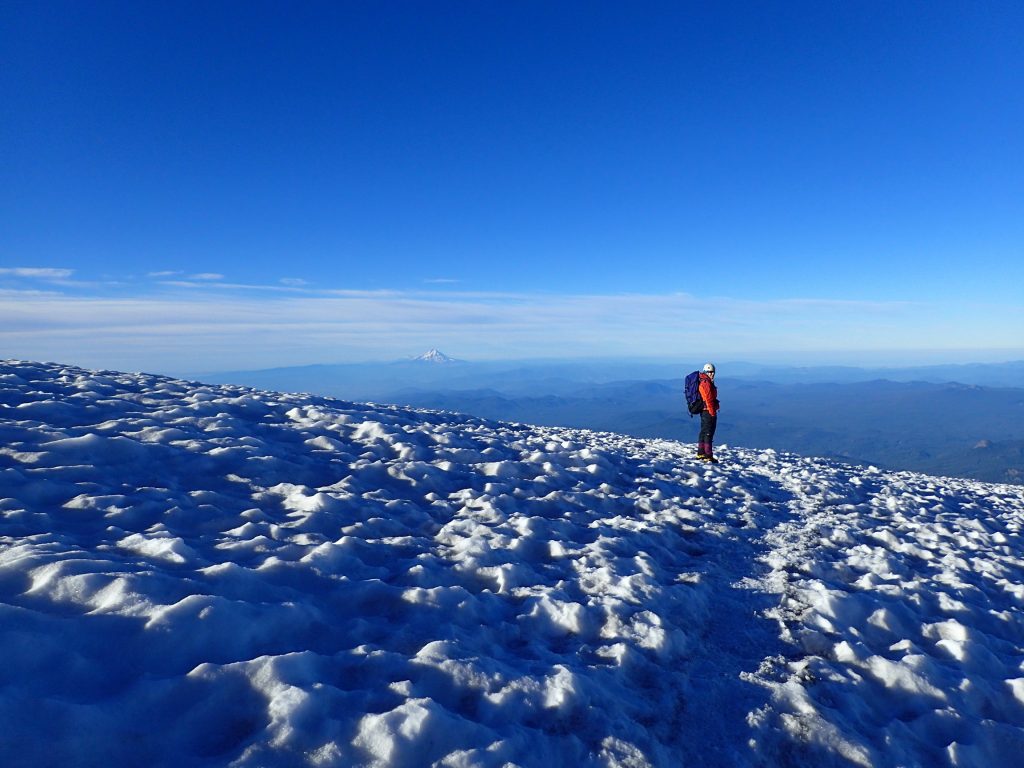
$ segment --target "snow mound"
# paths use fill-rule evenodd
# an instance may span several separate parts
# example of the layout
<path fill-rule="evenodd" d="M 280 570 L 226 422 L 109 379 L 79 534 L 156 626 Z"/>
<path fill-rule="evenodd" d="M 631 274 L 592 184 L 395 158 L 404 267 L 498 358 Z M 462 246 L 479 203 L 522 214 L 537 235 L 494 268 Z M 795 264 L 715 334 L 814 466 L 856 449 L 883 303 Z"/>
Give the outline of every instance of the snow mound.
<path fill-rule="evenodd" d="M 1024 748 L 1024 488 L 875 470 L 760 451 L 724 448 L 718 467 L 696 462 L 690 446 L 583 431 L 498 423 L 455 415 L 36 363 L 5 362 L 0 371 L 0 764 L 98 766 L 679 766 L 995 766 L 1016 764 Z"/>

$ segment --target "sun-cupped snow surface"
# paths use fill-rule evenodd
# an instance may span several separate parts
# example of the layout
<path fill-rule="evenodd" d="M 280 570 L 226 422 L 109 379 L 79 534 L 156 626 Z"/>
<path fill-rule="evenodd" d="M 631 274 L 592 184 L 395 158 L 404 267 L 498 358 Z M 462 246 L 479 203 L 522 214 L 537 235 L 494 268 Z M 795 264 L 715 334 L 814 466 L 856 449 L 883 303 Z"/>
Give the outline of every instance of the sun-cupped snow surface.
<path fill-rule="evenodd" d="M 0 760 L 3 766 L 1011 766 L 1024 756 L 1024 488 L 846 466 L 763 451 L 722 449 L 720 466 L 695 461 L 690 446 L 583 431 L 499 423 L 455 415 L 36 363 L 8 362 L 0 366 Z"/>

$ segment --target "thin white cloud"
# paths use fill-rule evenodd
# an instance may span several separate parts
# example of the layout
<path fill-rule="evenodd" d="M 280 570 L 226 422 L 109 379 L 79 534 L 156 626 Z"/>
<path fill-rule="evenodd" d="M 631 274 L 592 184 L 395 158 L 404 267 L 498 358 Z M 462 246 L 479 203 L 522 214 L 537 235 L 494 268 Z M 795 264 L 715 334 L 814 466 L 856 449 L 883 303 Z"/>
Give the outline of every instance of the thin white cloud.
<path fill-rule="evenodd" d="M 300 278 L 282 278 L 278 281 L 282 284 L 291 287 L 302 287 L 308 285 L 308 281 L 304 279 Z"/>
<path fill-rule="evenodd" d="M 214 281 L 201 282 L 190 279 L 180 280 L 170 280 L 160 281 L 160 285 L 177 288 L 196 289 L 203 291 L 234 292 L 242 292 L 263 291 L 293 293 L 297 292 L 308 293 L 313 292 L 299 287 L 280 285 L 245 284 L 239 283 L 226 283 Z"/>
<path fill-rule="evenodd" d="M 181 282 L 173 293 L 141 298 L 0 295 L 0 344 L 8 354 L 29 359 L 52 359 L 122 368 L 210 370 L 295 364 L 315 360 L 398 358 L 410 347 L 435 346 L 439 338 L 450 348 L 476 351 L 475 358 L 605 355 L 677 356 L 701 349 L 732 357 L 773 350 L 851 352 L 889 349 L 972 348 L 982 336 L 988 347 L 1020 347 L 1011 330 L 1019 326 L 1019 316 L 1005 307 L 957 308 L 902 302 L 842 301 L 803 299 L 756 301 L 686 295 L 584 295 L 371 291 L 314 292 L 293 287 L 238 285 L 234 294 L 231 285 Z"/>
<path fill-rule="evenodd" d="M 38 268 L 20 267 L 18 268 L 0 268 L 0 275 L 9 275 L 18 277 L 34 279 L 55 280 L 68 278 L 73 274 L 73 270 L 69 269 L 55 268 Z"/>
<path fill-rule="evenodd" d="M 55 291 L 48 291 L 32 289 L 19 290 L 17 289 L 0 289 L 0 299 L 9 298 L 17 299 L 30 297 L 55 296 L 59 296 L 63 294 Z"/>
<path fill-rule="evenodd" d="M 252 292 L 274 292 L 324 298 L 331 297 L 378 297 L 405 295 L 437 298 L 443 295 L 435 292 L 409 292 L 405 293 L 388 289 L 367 290 L 349 289 L 325 289 L 290 285 L 246 283 L 200 282 L 188 280 L 165 280 L 158 284 L 167 287 L 189 289 L 207 293 L 214 292 L 232 294 L 240 296 Z M 495 297 L 500 294 L 488 294 Z"/>
<path fill-rule="evenodd" d="M 186 275 L 184 271 L 178 270 L 161 270 L 147 273 L 147 277 L 156 279 L 183 276 L 182 279 L 190 281 L 217 281 L 224 280 L 224 274 L 208 272 Z"/>
<path fill-rule="evenodd" d="M 423 282 L 427 284 L 457 284 L 461 282 L 460 280 L 448 278 L 432 278 L 426 279 Z"/>

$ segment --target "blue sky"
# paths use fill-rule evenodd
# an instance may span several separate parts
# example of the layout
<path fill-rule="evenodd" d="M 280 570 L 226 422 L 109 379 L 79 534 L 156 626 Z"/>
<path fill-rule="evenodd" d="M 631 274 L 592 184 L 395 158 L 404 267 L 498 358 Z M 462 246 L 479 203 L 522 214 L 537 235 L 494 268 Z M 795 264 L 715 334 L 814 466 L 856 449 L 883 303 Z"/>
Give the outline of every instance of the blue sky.
<path fill-rule="evenodd" d="M 0 151 L 0 356 L 170 371 L 394 358 L 436 347 L 462 358 L 594 355 L 769 357 L 828 361 L 1009 359 L 1024 357 L 1024 5 L 1014 2 L 505 3 L 9 2 L 0 9 Z"/>

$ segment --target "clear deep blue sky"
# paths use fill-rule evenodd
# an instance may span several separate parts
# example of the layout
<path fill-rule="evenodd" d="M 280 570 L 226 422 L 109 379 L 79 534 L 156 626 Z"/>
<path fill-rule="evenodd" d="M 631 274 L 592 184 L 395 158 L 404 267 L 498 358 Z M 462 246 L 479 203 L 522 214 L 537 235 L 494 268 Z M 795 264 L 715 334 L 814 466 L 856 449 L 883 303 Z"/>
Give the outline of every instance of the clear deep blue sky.
<path fill-rule="evenodd" d="M 0 250 L 1 354 L 130 367 L 222 361 L 246 365 L 400 356 L 432 345 L 465 357 L 614 353 L 742 355 L 756 351 L 859 354 L 877 350 L 933 350 L 952 358 L 1020 355 L 1024 339 L 1024 3 L 908 2 L 607 3 L 603 2 L 166 2 L 6 2 L 0 10 Z"/>

